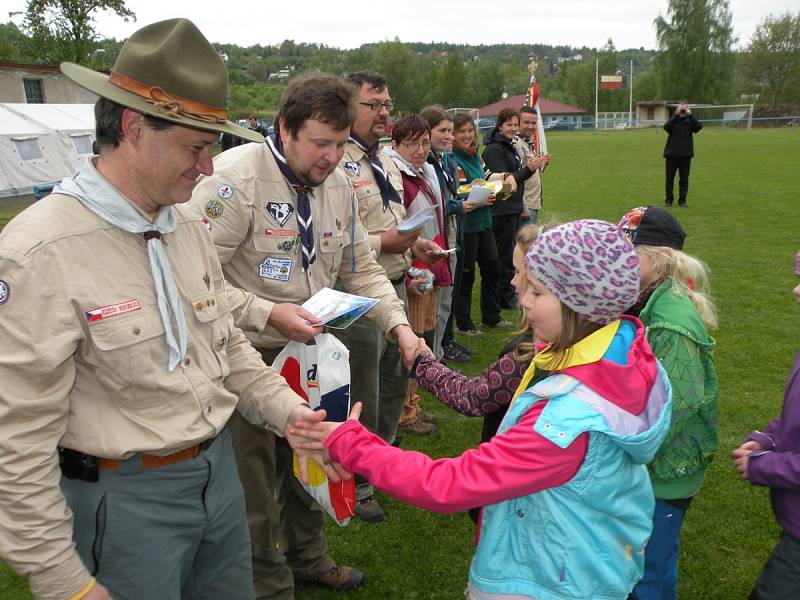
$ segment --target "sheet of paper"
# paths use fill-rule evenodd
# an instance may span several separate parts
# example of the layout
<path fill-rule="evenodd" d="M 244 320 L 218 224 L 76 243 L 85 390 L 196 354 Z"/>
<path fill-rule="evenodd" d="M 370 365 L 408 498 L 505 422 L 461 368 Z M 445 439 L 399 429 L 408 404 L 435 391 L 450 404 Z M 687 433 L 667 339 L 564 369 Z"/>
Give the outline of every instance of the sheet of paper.
<path fill-rule="evenodd" d="M 482 206 L 493 192 L 493 190 L 481 185 L 473 185 L 467 200 L 474 202 L 478 206 Z"/>
<path fill-rule="evenodd" d="M 302 307 L 319 318 L 323 325 L 339 329 L 343 329 L 377 304 L 379 300 L 355 295 L 325 287 L 315 294 L 304 303 Z"/>
<path fill-rule="evenodd" d="M 408 233 L 420 230 L 428 224 L 428 223 L 436 218 L 436 209 L 432 206 L 424 208 L 397 225 L 397 231 L 401 233 Z"/>

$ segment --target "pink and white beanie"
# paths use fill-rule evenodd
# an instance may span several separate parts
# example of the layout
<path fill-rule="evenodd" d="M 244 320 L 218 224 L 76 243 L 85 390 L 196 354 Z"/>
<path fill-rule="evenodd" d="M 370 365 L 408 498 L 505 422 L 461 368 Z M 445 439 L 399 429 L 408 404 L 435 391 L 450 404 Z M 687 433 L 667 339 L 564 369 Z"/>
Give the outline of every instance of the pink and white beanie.
<path fill-rule="evenodd" d="M 538 237 L 526 254 L 526 265 L 531 274 L 535 277 L 564 304 L 589 321 L 601 324 L 612 323 L 636 302 L 639 292 L 639 261 L 633 245 L 622 231 L 610 223 L 599 220 L 580 220 L 570 222 L 546 231 Z"/>

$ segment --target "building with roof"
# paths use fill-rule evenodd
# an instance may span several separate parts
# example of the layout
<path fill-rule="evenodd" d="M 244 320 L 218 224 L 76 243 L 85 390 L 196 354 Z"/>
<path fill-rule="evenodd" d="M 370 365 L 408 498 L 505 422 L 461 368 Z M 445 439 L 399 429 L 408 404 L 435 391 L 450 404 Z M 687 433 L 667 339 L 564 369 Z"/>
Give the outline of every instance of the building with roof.
<path fill-rule="evenodd" d="M 58 67 L 0 61 L 0 103 L 19 103 L 34 104 L 57 103 L 62 104 L 85 103 L 93 103 L 97 100 L 97 96 L 66 78 L 60 71 Z"/>
<path fill-rule="evenodd" d="M 539 101 L 539 107 L 545 129 L 573 129 L 588 125 L 589 120 L 586 115 L 586 111 L 580 108 L 545 98 L 540 96 Z M 515 95 L 487 105 L 478 109 L 481 128 L 487 127 L 484 119 L 494 118 L 503 108 L 512 108 L 517 110 L 525 104 L 525 95 Z"/>

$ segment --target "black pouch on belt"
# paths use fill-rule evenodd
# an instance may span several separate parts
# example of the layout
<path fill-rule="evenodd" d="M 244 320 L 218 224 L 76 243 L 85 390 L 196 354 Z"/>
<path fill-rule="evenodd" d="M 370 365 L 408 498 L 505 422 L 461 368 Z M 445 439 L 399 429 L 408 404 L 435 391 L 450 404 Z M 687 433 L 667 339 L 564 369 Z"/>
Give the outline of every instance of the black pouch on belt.
<path fill-rule="evenodd" d="M 99 467 L 97 458 L 93 456 L 67 448 L 59 448 L 59 460 L 61 471 L 66 478 L 73 479 L 77 479 L 89 482 L 97 482 L 99 479 Z"/>

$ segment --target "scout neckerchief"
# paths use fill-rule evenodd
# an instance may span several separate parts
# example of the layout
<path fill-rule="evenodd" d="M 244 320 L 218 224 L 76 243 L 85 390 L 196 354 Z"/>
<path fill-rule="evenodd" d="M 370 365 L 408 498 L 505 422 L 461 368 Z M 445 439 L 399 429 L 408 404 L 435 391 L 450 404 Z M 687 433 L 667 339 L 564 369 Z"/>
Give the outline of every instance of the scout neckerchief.
<path fill-rule="evenodd" d="M 445 162 L 449 157 L 443 153 L 431 151 L 426 161 L 433 166 L 437 173 L 437 176 L 441 175 L 440 179 L 443 180 L 446 188 L 450 193 L 449 197 L 452 198 L 457 195 L 457 185 L 453 176 L 450 172 Z M 446 196 L 443 188 L 442 193 L 443 197 Z"/>
<path fill-rule="evenodd" d="M 304 271 L 308 271 L 310 265 L 316 261 L 316 254 L 314 244 L 313 226 L 310 203 L 308 193 L 312 188 L 303 184 L 291 170 L 283 154 L 283 148 L 281 140 L 277 132 L 266 138 L 267 144 L 281 172 L 297 194 L 297 220 L 302 248 L 302 267 Z"/>
<path fill-rule="evenodd" d="M 402 200 L 397 192 L 390 183 L 379 157 L 378 156 L 378 141 L 372 146 L 368 146 L 359 136 L 351 132 L 349 139 L 353 143 L 366 154 L 370 162 L 372 169 L 374 178 L 379 188 L 383 204 L 384 212 L 388 207 L 390 201 L 402 203 Z"/>
<path fill-rule="evenodd" d="M 170 206 L 162 206 L 154 222 L 149 221 L 114 187 L 98 172 L 91 162 L 73 177 L 65 179 L 54 189 L 54 193 L 61 193 L 74 196 L 88 209 L 110 224 L 130 233 L 143 233 L 146 241 L 149 261 L 169 353 L 168 370 L 172 371 L 185 358 L 187 345 L 187 326 L 183 308 L 168 258 L 161 241 L 161 235 L 174 232 L 178 223 Z M 172 325 L 173 319 L 177 327 L 178 336 L 176 340 Z"/>

